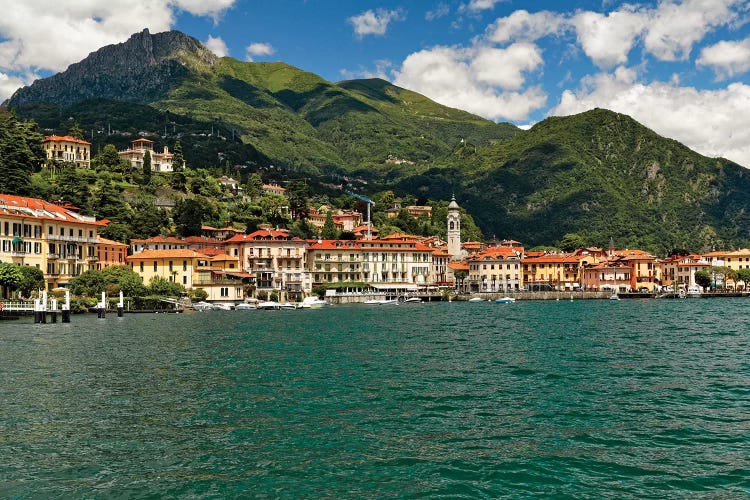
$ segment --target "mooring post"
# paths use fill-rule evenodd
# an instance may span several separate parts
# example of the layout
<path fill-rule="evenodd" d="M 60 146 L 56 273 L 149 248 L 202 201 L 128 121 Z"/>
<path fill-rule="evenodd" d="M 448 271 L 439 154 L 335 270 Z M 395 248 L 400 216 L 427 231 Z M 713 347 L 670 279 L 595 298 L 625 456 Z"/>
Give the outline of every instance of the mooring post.
<path fill-rule="evenodd" d="M 57 299 L 53 297 L 51 300 L 51 306 L 50 310 L 51 314 L 51 322 L 56 324 L 57 320 L 57 314 L 58 310 Z"/>
<path fill-rule="evenodd" d="M 36 298 L 34 302 L 34 323 L 36 324 L 41 323 L 41 314 L 40 299 Z"/>
<path fill-rule="evenodd" d="M 101 297 L 101 301 L 98 305 L 98 318 L 104 319 L 106 316 L 106 299 L 105 292 L 102 292 Z"/>
<path fill-rule="evenodd" d="M 123 317 L 124 309 L 123 293 L 121 290 L 119 293 L 119 301 L 117 309 L 117 313 L 118 317 Z"/>
<path fill-rule="evenodd" d="M 62 323 L 70 323 L 71 318 L 70 317 L 70 294 L 69 290 L 65 290 L 65 301 L 62 307 Z"/>
<path fill-rule="evenodd" d="M 47 309 L 47 294 L 46 290 L 42 292 L 41 311 L 41 323 L 46 323 Z"/>

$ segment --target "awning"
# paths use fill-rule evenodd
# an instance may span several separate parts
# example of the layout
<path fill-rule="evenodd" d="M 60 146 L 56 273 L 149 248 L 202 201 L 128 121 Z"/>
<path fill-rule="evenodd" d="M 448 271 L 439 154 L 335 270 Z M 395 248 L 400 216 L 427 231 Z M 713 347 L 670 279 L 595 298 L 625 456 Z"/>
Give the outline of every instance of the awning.
<path fill-rule="evenodd" d="M 370 286 L 376 289 L 381 290 L 396 290 L 415 291 L 419 290 L 416 284 L 409 283 L 395 284 L 390 283 L 386 284 L 370 283 Z"/>
<path fill-rule="evenodd" d="M 15 244 L 22 243 L 23 240 L 19 237 L 14 237 L 12 240 L 12 244 Z"/>

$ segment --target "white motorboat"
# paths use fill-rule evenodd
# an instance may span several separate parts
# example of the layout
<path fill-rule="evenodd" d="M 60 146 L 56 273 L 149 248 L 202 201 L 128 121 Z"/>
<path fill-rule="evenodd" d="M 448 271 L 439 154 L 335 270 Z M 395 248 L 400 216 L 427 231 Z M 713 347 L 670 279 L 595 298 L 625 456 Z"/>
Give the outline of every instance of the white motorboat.
<path fill-rule="evenodd" d="M 267 301 L 263 302 L 259 302 L 256 309 L 271 310 L 277 310 L 280 308 L 280 304 L 278 302 L 272 301 Z"/>
<path fill-rule="evenodd" d="M 327 302 L 315 296 L 311 296 L 309 297 L 305 297 L 298 307 L 304 309 L 313 308 L 311 309 L 320 308 L 324 306 L 327 305 Z"/>
<path fill-rule="evenodd" d="M 256 310 L 257 308 L 256 304 L 252 304 L 245 302 L 241 302 L 243 303 L 236 304 L 234 309 L 237 310 Z"/>
<path fill-rule="evenodd" d="M 499 303 L 513 303 L 517 300 L 516 299 L 511 297 L 506 296 L 504 297 L 499 298 L 494 302 Z"/>
<path fill-rule="evenodd" d="M 203 311 L 216 310 L 216 308 L 214 304 L 208 302 L 202 301 L 201 302 L 193 303 L 192 306 L 196 311 Z"/>
<path fill-rule="evenodd" d="M 470 299 L 469 298 L 468 302 L 484 302 L 484 299 L 480 297 L 474 297 Z"/>
<path fill-rule="evenodd" d="M 402 302 L 407 303 L 422 303 L 422 299 L 418 297 L 409 297 L 411 298 L 407 298 Z"/>

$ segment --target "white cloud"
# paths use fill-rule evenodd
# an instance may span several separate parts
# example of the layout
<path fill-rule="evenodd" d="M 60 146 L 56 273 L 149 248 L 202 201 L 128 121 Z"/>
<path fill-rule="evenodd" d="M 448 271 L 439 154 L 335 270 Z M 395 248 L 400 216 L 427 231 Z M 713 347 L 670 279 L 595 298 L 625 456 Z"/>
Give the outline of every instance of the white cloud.
<path fill-rule="evenodd" d="M 740 4 L 745 0 L 684 0 L 678 4 L 671 0 L 661 2 L 656 10 L 650 13 L 649 24 L 644 39 L 645 48 L 660 60 L 669 61 L 684 60 L 688 58 L 694 44 L 703 39 L 706 34 L 716 27 L 732 23 L 737 16 L 732 7 Z"/>
<path fill-rule="evenodd" d="M 701 90 L 691 87 L 681 87 L 672 82 L 655 82 L 647 84 L 637 82 L 634 71 L 620 67 L 613 73 L 603 73 L 584 78 L 580 89 L 573 91 L 567 90 L 563 93 L 560 104 L 549 113 L 555 115 L 567 115 L 582 112 L 596 107 L 605 108 L 629 115 L 661 135 L 678 140 L 697 152 L 710 157 L 722 156 L 750 168 L 750 129 L 735 117 L 750 115 L 750 86 L 742 83 L 735 83 L 718 90 Z"/>
<path fill-rule="evenodd" d="M 608 68 L 620 64 L 625 64 L 628 60 L 628 55 L 633 46 L 636 37 L 644 28 L 646 24 L 646 16 L 639 13 L 624 10 L 615 12 L 605 15 L 589 11 L 577 13 L 570 21 L 576 30 L 578 40 L 583 50 L 599 67 Z"/>
<path fill-rule="evenodd" d="M 740 41 L 723 41 L 711 46 L 703 48 L 700 56 L 696 62 L 699 66 L 708 66 L 712 68 L 719 79 L 729 78 L 741 74 L 750 70 L 750 37 Z"/>
<path fill-rule="evenodd" d="M 523 75 L 523 71 L 532 71 L 541 66 L 543 62 L 540 51 L 536 45 L 529 43 L 516 43 L 504 49 L 485 47 L 478 49 L 471 63 L 471 69 L 477 81 L 508 90 L 518 90 L 523 86 L 525 79 Z"/>
<path fill-rule="evenodd" d="M 227 46 L 221 37 L 214 37 L 210 35 L 204 43 L 205 46 L 214 53 L 217 57 L 225 57 L 229 55 L 229 51 Z"/>
<path fill-rule="evenodd" d="M 254 57 L 261 56 L 269 56 L 275 52 L 275 50 L 271 44 L 265 43 L 252 43 L 246 47 L 246 61 L 252 61 Z"/>
<path fill-rule="evenodd" d="M 347 80 L 356 79 L 363 79 L 378 78 L 386 80 L 390 79 L 389 74 L 394 64 L 389 60 L 377 60 L 375 63 L 375 69 L 373 70 L 362 67 L 355 71 L 343 69 L 339 71 L 339 72 L 343 79 Z"/>
<path fill-rule="evenodd" d="M 109 0 L 105 2 L 97 0 L 77 0 L 73 2 L 63 2 L 47 0 L 3 0 L 3 14 L 0 18 L 0 71 L 9 75 L 15 75 L 44 70 L 56 72 L 64 70 L 67 66 L 84 58 L 90 53 L 106 45 L 123 42 L 133 34 L 147 28 L 153 33 L 169 30 L 175 23 L 176 10 L 182 10 L 196 15 L 217 17 L 237 0 Z M 4 90 L 0 101 L 10 95 Z"/>
<path fill-rule="evenodd" d="M 476 11 L 477 10 L 485 10 L 494 8 L 495 4 L 499 3 L 507 0 L 471 0 L 468 5 L 468 9 Z"/>
<path fill-rule="evenodd" d="M 446 16 L 450 13 L 450 7 L 445 3 L 440 3 L 435 9 L 427 12 L 426 11 L 425 18 L 428 21 L 432 21 L 439 18 Z"/>
<path fill-rule="evenodd" d="M 388 28 L 389 24 L 393 21 L 403 20 L 403 13 L 399 10 L 391 10 L 377 9 L 376 11 L 368 10 L 356 16 L 349 17 L 348 22 L 353 26 L 355 34 L 361 38 L 367 35 L 384 35 Z"/>
<path fill-rule="evenodd" d="M 566 26 L 566 21 L 563 15 L 547 11 L 543 11 L 532 14 L 524 10 L 519 10 L 506 17 L 497 19 L 487 30 L 487 36 L 490 41 L 497 43 L 505 43 L 511 41 L 535 41 L 545 36 L 556 34 L 560 33 Z"/>
<path fill-rule="evenodd" d="M 496 54 L 485 48 L 469 48 L 435 47 L 408 55 L 395 75 L 395 84 L 421 93 L 441 104 L 462 109 L 490 119 L 522 120 L 527 118 L 529 113 L 544 106 L 546 101 L 546 94 L 538 87 L 529 88 L 522 92 L 508 91 L 497 84 L 501 81 L 514 89 L 521 87 L 517 81 L 523 82 L 522 72 L 528 68 L 527 63 L 514 60 L 515 50 L 504 53 L 508 67 L 503 69 L 507 74 L 489 71 L 486 58 Z"/>
<path fill-rule="evenodd" d="M 0 73 L 0 101 L 4 101 L 8 97 L 9 97 L 20 87 L 30 84 L 35 79 L 33 75 L 29 75 L 27 78 L 23 78 L 12 76 L 2 73 Z"/>
<path fill-rule="evenodd" d="M 169 3 L 180 9 L 199 16 L 213 17 L 215 22 L 220 15 L 233 6 L 236 0 L 173 0 Z"/>

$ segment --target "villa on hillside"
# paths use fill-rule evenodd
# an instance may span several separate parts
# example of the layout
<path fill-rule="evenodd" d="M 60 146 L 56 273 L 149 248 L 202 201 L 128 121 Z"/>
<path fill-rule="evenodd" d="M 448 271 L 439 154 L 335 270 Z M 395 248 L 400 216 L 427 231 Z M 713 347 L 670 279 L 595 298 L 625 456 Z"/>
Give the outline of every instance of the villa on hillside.
<path fill-rule="evenodd" d="M 130 148 L 123 151 L 118 151 L 119 158 L 129 161 L 133 169 L 142 169 L 145 153 L 148 151 L 151 157 L 151 170 L 157 172 L 173 172 L 173 166 L 172 164 L 173 154 L 169 152 L 167 145 L 164 148 L 163 153 L 159 153 L 154 150 L 154 142 L 144 138 L 140 138 L 132 141 Z"/>
<path fill-rule="evenodd" d="M 90 168 L 90 151 L 91 143 L 81 139 L 67 135 L 68 136 L 59 136 L 53 135 L 51 136 L 45 136 L 43 141 L 42 146 L 46 154 L 47 159 L 59 162 L 68 162 L 73 163 L 80 168 Z"/>

